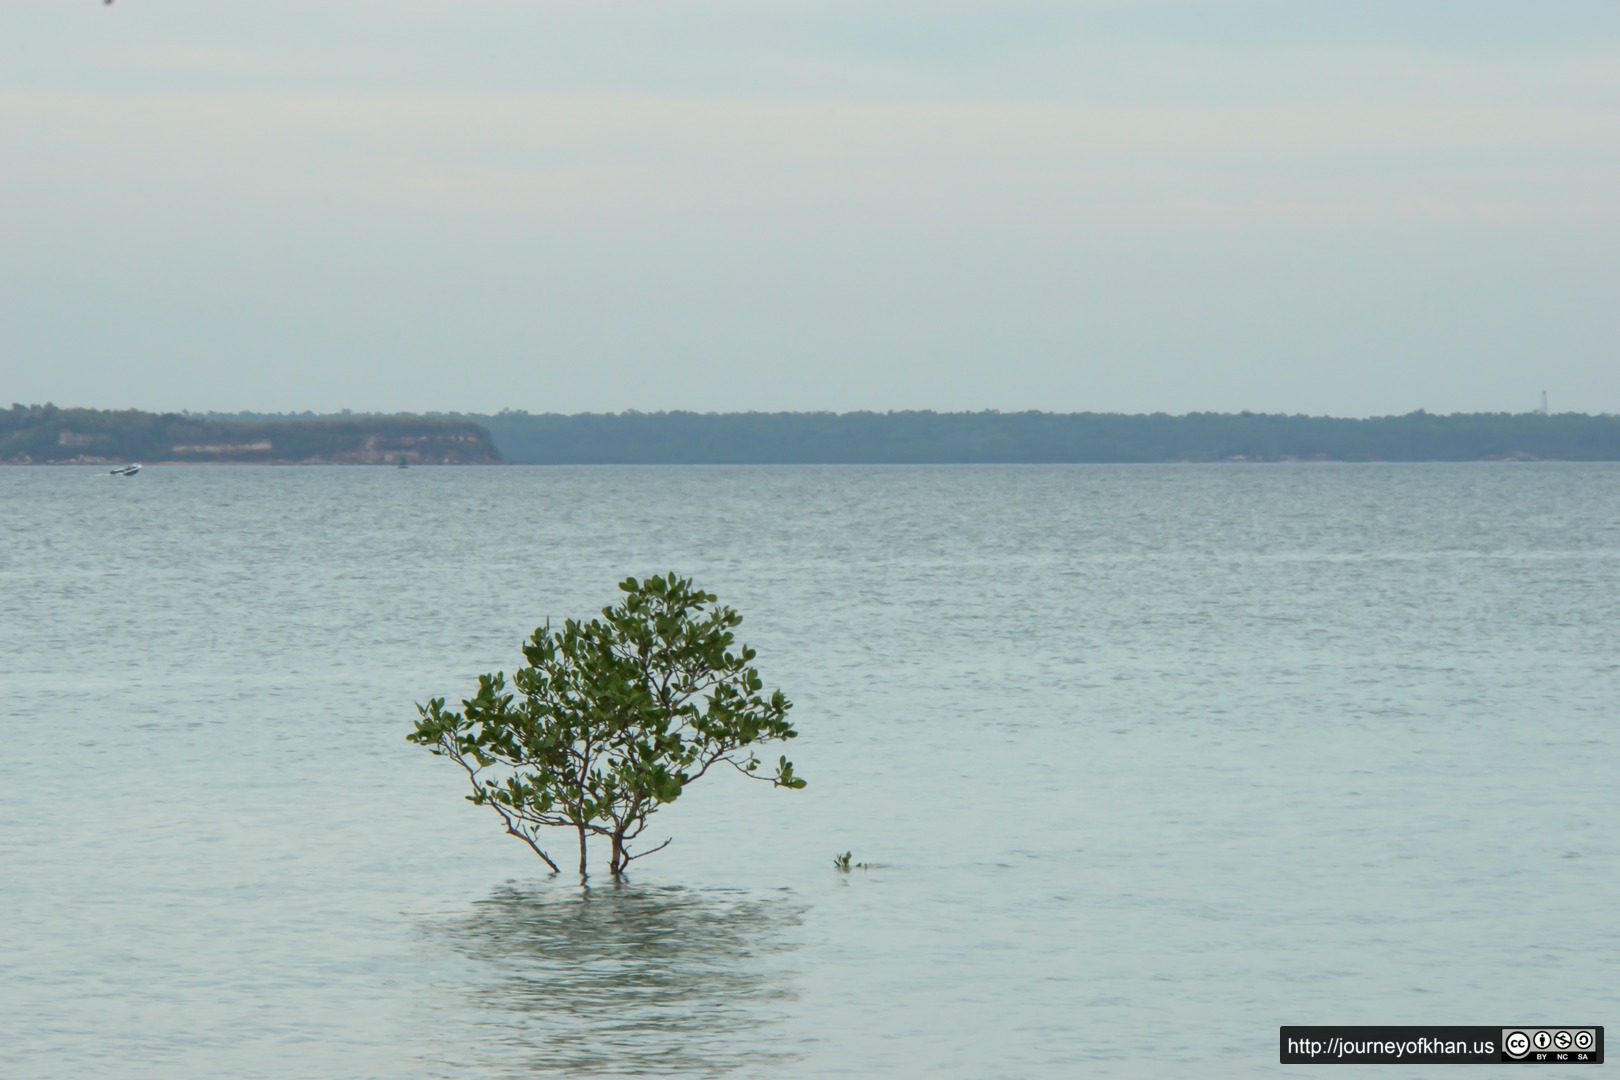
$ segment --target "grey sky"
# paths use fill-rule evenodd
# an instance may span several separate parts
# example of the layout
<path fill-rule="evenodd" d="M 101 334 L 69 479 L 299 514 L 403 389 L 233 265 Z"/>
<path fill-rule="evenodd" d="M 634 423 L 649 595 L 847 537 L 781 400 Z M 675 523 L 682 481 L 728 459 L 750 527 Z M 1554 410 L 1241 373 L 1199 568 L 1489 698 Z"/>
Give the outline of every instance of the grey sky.
<path fill-rule="evenodd" d="M 967 2 L 640 0 L 284 0 L 255 4 L 195 0 L 12 0 L 0 5 L 0 399 L 109 407 L 404 410 L 835 409 L 1255 410 L 1342 414 L 1531 409 L 1545 386 L 1555 410 L 1620 411 L 1620 3 L 1594 2 Z"/>

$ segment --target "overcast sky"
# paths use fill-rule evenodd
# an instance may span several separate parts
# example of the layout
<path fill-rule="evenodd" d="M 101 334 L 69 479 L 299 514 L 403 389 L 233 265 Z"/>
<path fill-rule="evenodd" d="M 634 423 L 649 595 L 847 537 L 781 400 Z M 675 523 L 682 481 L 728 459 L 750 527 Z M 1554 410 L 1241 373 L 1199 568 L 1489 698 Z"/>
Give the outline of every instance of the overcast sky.
<path fill-rule="evenodd" d="M 1343 415 L 1532 409 L 1620 412 L 1620 4 L 1612 0 L 1106 2 L 1102 0 L 263 0 L 0 0 L 0 401 L 197 410 L 833 410 L 1272 411 Z"/>

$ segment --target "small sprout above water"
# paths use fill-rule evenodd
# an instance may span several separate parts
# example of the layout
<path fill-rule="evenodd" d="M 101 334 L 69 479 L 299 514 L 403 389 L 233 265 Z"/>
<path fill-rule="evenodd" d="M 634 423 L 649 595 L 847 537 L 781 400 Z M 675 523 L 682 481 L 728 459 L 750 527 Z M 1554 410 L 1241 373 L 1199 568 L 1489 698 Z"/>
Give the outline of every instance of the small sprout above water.
<path fill-rule="evenodd" d="M 858 869 L 865 870 L 869 868 L 867 863 L 856 863 L 852 862 L 852 852 L 847 851 L 839 855 L 835 856 L 835 868 L 846 873 L 854 869 Z"/>

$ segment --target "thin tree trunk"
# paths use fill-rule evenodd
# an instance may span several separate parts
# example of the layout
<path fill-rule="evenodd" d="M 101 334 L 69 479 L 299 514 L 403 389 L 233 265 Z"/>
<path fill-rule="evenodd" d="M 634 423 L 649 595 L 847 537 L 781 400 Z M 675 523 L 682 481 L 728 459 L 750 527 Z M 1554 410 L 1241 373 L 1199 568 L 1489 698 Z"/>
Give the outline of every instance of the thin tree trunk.
<path fill-rule="evenodd" d="M 588 877 L 587 862 L 587 835 L 584 823 L 577 824 L 579 844 L 579 873 L 582 879 Z"/>
<path fill-rule="evenodd" d="M 612 857 L 610 865 L 611 871 L 614 877 L 620 877 L 627 863 L 623 845 L 623 836 L 620 832 L 612 835 Z"/>

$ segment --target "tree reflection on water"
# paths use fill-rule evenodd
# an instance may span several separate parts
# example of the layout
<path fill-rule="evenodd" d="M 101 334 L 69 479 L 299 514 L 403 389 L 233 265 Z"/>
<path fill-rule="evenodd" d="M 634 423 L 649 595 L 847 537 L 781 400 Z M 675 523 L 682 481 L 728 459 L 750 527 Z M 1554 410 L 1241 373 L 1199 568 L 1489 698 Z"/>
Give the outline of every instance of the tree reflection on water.
<path fill-rule="evenodd" d="M 761 1036 L 759 1029 L 780 1019 L 796 996 L 783 957 L 797 946 L 788 933 L 801 919 L 804 907 L 786 895 L 774 898 L 739 892 L 621 885 L 591 888 L 504 887 L 476 905 L 473 914 L 438 928 L 458 951 L 479 962 L 488 974 L 471 988 L 482 1026 L 491 1025 L 503 1064 L 520 1073 L 569 1072 L 592 1076 L 663 1074 L 717 1075 L 740 1070 L 777 1072 L 797 1055 Z"/>

